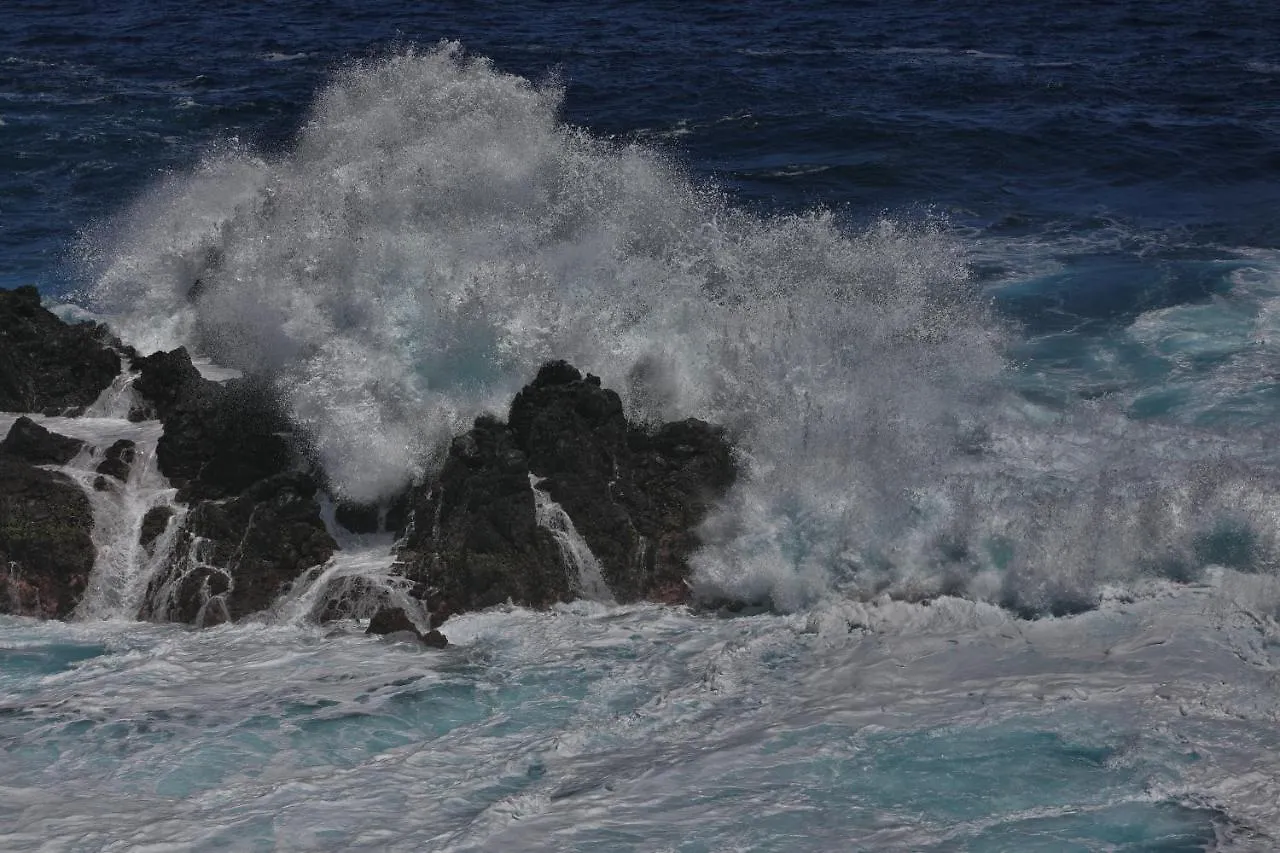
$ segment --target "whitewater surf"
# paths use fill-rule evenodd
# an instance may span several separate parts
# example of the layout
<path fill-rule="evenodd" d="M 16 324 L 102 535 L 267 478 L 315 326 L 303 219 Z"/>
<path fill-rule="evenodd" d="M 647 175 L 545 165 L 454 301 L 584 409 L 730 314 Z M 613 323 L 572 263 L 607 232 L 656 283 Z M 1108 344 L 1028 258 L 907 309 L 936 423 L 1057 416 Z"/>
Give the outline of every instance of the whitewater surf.
<path fill-rule="evenodd" d="M 499 414 L 546 360 L 562 358 L 598 375 L 638 424 L 698 418 L 727 428 L 740 476 L 700 529 L 689 582 L 693 605 L 616 604 L 570 516 L 529 477 L 540 525 L 554 535 L 585 599 L 540 610 L 505 605 L 449 619 L 450 649 L 437 653 L 366 637 L 355 620 L 313 624 L 334 581 L 362 579 L 399 595 L 389 535 L 348 532 L 325 510 L 340 553 L 311 569 L 267 611 L 205 630 L 133 621 L 169 538 L 136 548 L 146 511 L 169 506 L 166 536 L 183 524 L 183 508 L 152 464 L 158 425 L 129 423 L 119 387 L 79 417 L 40 420 L 95 447 L 61 466 L 91 497 L 97 557 L 86 596 L 71 622 L 0 619 L 0 734 L 7 759 L 0 844 L 7 849 L 688 850 L 1269 850 L 1280 835 L 1280 773 L 1274 748 L 1280 596 L 1280 463 L 1268 427 L 1136 417 L 1108 394 L 1030 393 L 1018 356 L 1032 341 L 973 269 L 991 246 L 938 219 L 897 217 L 857 225 L 826 209 L 779 215 L 750 210 L 644 141 L 607 140 L 563 121 L 563 83 L 529 81 L 449 42 L 346 64 L 319 93 L 291 145 L 274 152 L 226 141 L 163 180 L 78 243 L 83 305 L 143 355 L 184 346 L 229 370 L 265 377 L 326 477 L 327 500 L 378 503 L 441 469 L 451 444 L 479 416 Z M 1271 316 L 1275 268 L 1258 259 L 1237 276 L 1257 323 Z M 138 455 L 127 481 L 94 489 L 103 448 L 127 434 Z M 1159 306 L 1125 327 L 1138 340 L 1178 318 Z"/>

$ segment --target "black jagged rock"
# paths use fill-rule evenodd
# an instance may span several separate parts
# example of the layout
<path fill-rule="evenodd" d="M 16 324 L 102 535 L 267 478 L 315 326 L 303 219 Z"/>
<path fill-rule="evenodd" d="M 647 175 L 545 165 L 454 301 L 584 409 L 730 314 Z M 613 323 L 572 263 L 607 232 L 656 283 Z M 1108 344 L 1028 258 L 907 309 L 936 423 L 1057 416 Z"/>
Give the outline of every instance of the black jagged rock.
<path fill-rule="evenodd" d="M 121 359 L 115 350 L 117 344 L 104 327 L 90 322 L 68 324 L 41 306 L 39 293 L 33 286 L 25 286 L 12 290 L 0 290 L 0 411 L 64 414 L 76 413 L 92 403 L 112 382 L 121 371 Z"/>
<path fill-rule="evenodd" d="M 81 440 L 64 436 L 51 432 L 28 417 L 24 416 L 17 419 L 0 445 L 0 453 L 38 465 L 52 464 L 57 465 L 64 465 L 77 455 L 85 445 Z"/>
<path fill-rule="evenodd" d="M 133 386 L 144 402 L 144 411 L 160 419 L 164 428 L 156 450 L 157 466 L 178 490 L 177 499 L 188 507 L 175 538 L 168 565 L 149 585 L 139 617 L 211 625 L 265 610 L 306 571 L 326 562 L 337 547 L 321 519 L 316 477 L 297 469 L 291 426 L 268 379 L 256 376 L 216 383 L 201 376 L 184 347 L 136 359 L 139 375 Z M 169 516 L 150 515 L 144 520 L 143 545 L 153 542 L 169 523 Z"/>
<path fill-rule="evenodd" d="M 506 423 L 489 416 L 478 418 L 472 430 L 454 440 L 440 473 L 415 489 L 410 528 L 401 548 L 402 570 L 416 581 L 434 614 L 442 615 L 506 602 L 541 607 L 574 597 L 576 579 L 569 576 L 558 544 L 537 522 L 531 478 L 565 511 L 601 566 L 604 579 L 617 601 L 652 599 L 675 603 L 688 599 L 689 557 L 698 546 L 697 527 L 734 482 L 737 470 L 724 429 L 692 418 L 651 429 L 628 423 L 619 395 L 565 362 L 550 362 L 515 396 Z"/>
<path fill-rule="evenodd" d="M 304 572 L 327 561 L 337 547 L 320 519 L 316 483 L 310 475 L 292 472 L 278 474 L 251 485 L 233 499 L 199 501 L 189 509 L 179 530 L 168 569 L 151 580 L 139 618 L 211 625 L 267 610 Z"/>
<path fill-rule="evenodd" d="M 294 454 L 286 436 L 292 430 L 269 381 L 257 378 L 235 379 L 222 383 L 204 379 L 195 369 L 185 348 L 166 353 L 157 353 L 138 360 L 139 376 L 133 386 L 164 425 L 164 432 L 157 446 L 157 461 L 161 471 L 179 491 L 179 501 L 220 499 L 236 495 L 256 482 L 291 469 Z"/>
<path fill-rule="evenodd" d="M 95 551 L 91 536 L 93 520 L 89 501 L 81 488 L 63 474 L 42 469 L 23 459 L 0 453 L 0 612 L 42 618 L 65 618 L 71 614 L 85 591 L 95 558 Z"/>
<path fill-rule="evenodd" d="M 373 534 L 379 532 L 379 525 L 380 507 L 375 504 L 364 504 L 347 501 L 338 504 L 335 510 L 335 519 L 340 525 L 351 533 L 360 534 Z"/>
<path fill-rule="evenodd" d="M 432 648 L 444 648 L 448 646 L 447 638 L 438 630 L 432 629 L 423 633 L 405 610 L 398 606 L 387 606 L 380 609 L 372 618 L 366 632 L 367 634 L 384 636 L 405 635 L 411 636 L 424 646 Z"/>
<path fill-rule="evenodd" d="M 153 552 L 156 540 L 164 533 L 174 512 L 170 507 L 162 505 L 153 507 L 147 510 L 142 519 L 139 538 L 139 543 L 149 553 Z"/>

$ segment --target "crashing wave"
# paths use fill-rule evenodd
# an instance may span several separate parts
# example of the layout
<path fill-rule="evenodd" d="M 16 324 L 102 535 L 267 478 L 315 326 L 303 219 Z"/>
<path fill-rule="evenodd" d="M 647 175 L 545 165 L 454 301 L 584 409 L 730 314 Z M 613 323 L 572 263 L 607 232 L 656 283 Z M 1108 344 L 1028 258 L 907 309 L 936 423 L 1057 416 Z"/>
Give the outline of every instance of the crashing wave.
<path fill-rule="evenodd" d="M 806 607 L 827 594 L 929 596 L 952 591 L 1034 613 L 1068 612 L 1090 604 L 1103 584 L 1151 573 L 1190 578 L 1205 565 L 1234 561 L 1251 572 L 1280 565 L 1275 466 L 1217 438 L 1136 426 L 1098 407 L 1063 413 L 1038 409 L 1010 391 L 1005 353 L 1012 334 L 968 276 L 964 242 L 935 228 L 884 221 L 855 233 L 826 211 L 768 218 L 741 211 L 656 150 L 600 140 L 559 120 L 563 89 L 511 76 L 450 43 L 350 65 L 319 94 L 291 150 L 270 156 L 230 144 L 210 153 L 190 173 L 165 179 L 84 248 L 91 304 L 143 351 L 186 345 L 232 368 L 271 375 L 296 427 L 305 432 L 340 498 L 368 502 L 391 494 L 440 464 L 445 443 L 481 413 L 496 412 L 545 359 L 568 358 L 619 390 L 631 417 L 652 421 L 691 416 L 728 427 L 745 471 L 723 508 L 704 527 L 695 580 L 702 595 L 759 601 L 784 611 Z"/>

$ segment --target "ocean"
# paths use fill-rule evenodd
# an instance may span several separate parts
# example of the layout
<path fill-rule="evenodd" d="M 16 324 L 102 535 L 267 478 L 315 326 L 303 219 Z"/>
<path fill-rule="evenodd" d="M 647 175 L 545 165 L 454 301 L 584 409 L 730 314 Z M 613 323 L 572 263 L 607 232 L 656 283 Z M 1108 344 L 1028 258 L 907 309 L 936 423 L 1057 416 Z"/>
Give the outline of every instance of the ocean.
<path fill-rule="evenodd" d="M 93 496 L 99 563 L 77 618 L 63 624 L 0 616 L 0 850 L 1270 851 L 1280 847 L 1280 458 L 1280 9 L 1264 2 L 985 3 L 403 2 L 89 4 L 9 0 L 0 32 L 0 286 L 34 285 L 64 317 L 98 317 L 143 352 L 189 346 L 215 375 L 265 371 L 329 474 L 334 499 L 379 500 L 439 464 L 439 448 L 481 413 L 500 413 L 542 362 L 560 357 L 598 375 L 641 421 L 699 417 L 729 429 L 743 475 L 701 531 L 691 582 L 697 608 L 581 601 L 541 611 L 505 606 L 448 620 L 449 649 L 430 652 L 365 636 L 357 623 L 312 624 L 317 585 L 307 578 L 258 618 L 202 630 L 133 621 L 150 572 L 131 524 L 174 491 L 146 464 L 119 497 Z M 129 424 L 107 399 L 84 416 L 45 424 L 104 444 L 123 435 L 153 449 L 158 424 Z M 390 542 L 349 534 L 325 575 L 386 575 Z"/>

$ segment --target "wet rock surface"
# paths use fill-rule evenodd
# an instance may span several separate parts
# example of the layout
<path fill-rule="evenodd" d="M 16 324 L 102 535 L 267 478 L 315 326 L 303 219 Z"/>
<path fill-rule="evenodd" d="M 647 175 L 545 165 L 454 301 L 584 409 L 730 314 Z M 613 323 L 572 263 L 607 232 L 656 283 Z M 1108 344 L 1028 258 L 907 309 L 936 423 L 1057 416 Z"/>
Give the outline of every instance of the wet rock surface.
<path fill-rule="evenodd" d="M 447 638 L 438 630 L 432 629 L 424 633 L 402 607 L 389 606 L 381 609 L 373 616 L 366 631 L 367 634 L 384 636 L 394 639 L 402 637 L 415 640 L 422 645 L 431 648 L 444 648 L 448 646 Z"/>
<path fill-rule="evenodd" d="M 308 569 L 326 562 L 337 547 L 322 521 L 314 476 L 295 470 L 296 454 L 291 441 L 291 429 L 268 382 L 257 379 L 234 379 L 221 383 L 203 378 L 192 364 L 187 350 L 182 348 L 137 359 L 138 376 L 134 384 L 147 412 L 165 425 L 155 453 L 160 470 L 178 490 L 177 499 L 189 507 L 176 534 L 168 567 L 150 583 L 140 617 L 210 625 L 266 610 L 287 587 Z M 168 516 L 143 519 L 142 545 L 153 543 L 168 523 Z"/>
<path fill-rule="evenodd" d="M 380 521 L 381 509 L 376 505 L 361 504 L 349 502 L 342 502 L 335 509 L 335 520 L 348 531 L 358 534 L 372 534 L 380 531 Z"/>
<path fill-rule="evenodd" d="M 540 608 L 592 591 L 612 600 L 687 601 L 689 558 L 698 545 L 696 529 L 736 477 L 730 446 L 721 429 L 694 419 L 648 428 L 628 423 L 619 396 L 565 362 L 550 362 L 513 400 L 505 422 L 486 415 L 453 441 L 442 467 L 426 481 L 376 506 L 341 502 L 333 510 L 338 525 L 354 534 L 394 533 L 399 539 L 394 596 L 378 594 L 380 587 L 351 575 L 349 595 L 328 596 L 312 619 L 359 618 L 373 614 L 380 630 L 405 592 L 423 603 L 428 632 L 414 635 L 429 646 L 444 643 L 435 627 L 454 613 L 511 602 Z M 134 373 L 131 419 L 158 418 L 164 429 L 156 447 L 156 465 L 177 491 L 178 510 L 153 506 L 141 519 L 138 542 L 151 555 L 162 540 L 169 556 L 148 586 L 138 617 L 210 625 L 268 610 L 299 578 L 329 560 L 338 547 L 322 520 L 319 496 L 325 473 L 308 458 L 266 377 L 213 382 L 202 377 L 184 348 L 140 357 L 93 324 L 68 325 L 41 307 L 34 288 L 0 292 L 0 409 L 61 411 L 90 404 L 119 373 L 123 351 Z M 94 560 L 91 504 L 80 484 L 41 466 L 65 465 L 83 451 L 84 442 L 51 433 L 25 416 L 17 420 L 0 446 L 0 611 L 64 619 L 73 611 L 88 583 Z M 110 500 L 128 481 L 139 450 L 132 440 L 120 439 L 107 449 L 86 482 Z M 566 549 L 566 536 L 594 556 L 604 583 L 585 588 Z M 549 500 L 568 518 L 552 531 L 545 526 Z"/>
<path fill-rule="evenodd" d="M 0 613 L 49 618 L 67 618 L 76 607 L 86 588 L 96 555 L 91 537 L 93 519 L 89 501 L 82 489 L 64 474 L 39 468 L 37 464 L 57 464 L 76 455 L 80 443 L 51 433 L 24 418 L 15 424 L 0 447 Z"/>
<path fill-rule="evenodd" d="M 150 508 L 144 515 L 141 524 L 139 542 L 148 553 L 152 553 L 157 539 L 164 533 L 174 512 L 170 507 L 162 505 Z"/>
<path fill-rule="evenodd" d="M 214 625 L 266 610 L 308 569 L 327 561 L 337 546 L 319 516 L 316 481 L 305 473 L 284 473 L 257 482 L 236 497 L 220 501 L 201 501 L 190 508 L 178 533 L 168 568 L 150 583 L 140 618 Z"/>
<path fill-rule="evenodd" d="M 26 286 L 11 290 L 0 290 L 0 411 L 62 414 L 88 407 L 121 371 L 121 360 L 114 348 L 115 342 L 103 326 L 92 323 L 68 324 L 41 306 L 39 293 L 34 287 Z"/>
<path fill-rule="evenodd" d="M 343 619 L 367 619 L 391 604 L 390 590 L 384 585 L 358 575 L 329 579 L 317 603 L 308 616 L 311 620 L 322 624 Z"/>
<path fill-rule="evenodd" d="M 24 416 L 17 419 L 0 445 L 0 453 L 36 465 L 64 465 L 76 456 L 83 449 L 84 443 L 77 439 L 64 436 L 51 432 L 28 417 Z"/>
<path fill-rule="evenodd" d="M 204 379 L 191 363 L 187 350 L 180 348 L 168 353 L 160 353 L 137 360 L 139 375 L 133 386 L 164 426 L 164 432 L 157 446 L 157 460 L 161 471 L 179 491 L 179 501 L 219 499 L 236 495 L 254 483 L 290 469 L 294 456 L 286 435 L 292 430 L 269 384 L 265 380 L 235 379 L 220 383 Z"/>
<path fill-rule="evenodd" d="M 627 422 L 619 396 L 564 362 L 551 362 L 513 400 L 507 423 L 483 416 L 468 433 L 455 439 L 440 475 L 416 490 L 410 532 L 401 551 L 405 573 L 418 582 L 433 611 L 444 614 L 507 602 L 540 607 L 575 596 L 575 581 L 553 536 L 537 523 L 532 481 L 565 511 L 597 560 L 614 599 L 625 602 L 646 598 L 675 602 L 688 600 L 688 559 L 697 546 L 696 529 L 715 502 L 731 487 L 736 475 L 730 446 L 722 429 L 695 419 L 667 424 L 651 431 Z"/>
<path fill-rule="evenodd" d="M 136 443 L 127 439 L 119 439 L 108 448 L 96 469 L 99 474 L 112 477 L 119 481 L 123 482 L 127 480 L 136 455 Z"/>
<path fill-rule="evenodd" d="M 453 441 L 446 463 L 437 479 L 419 490 L 413 511 L 412 529 L 401 552 L 405 573 L 419 584 L 440 616 L 510 602 L 543 607 L 572 597 L 571 580 L 566 571 L 558 547 L 550 533 L 537 525 L 527 456 L 516 445 L 511 430 L 493 418 L 479 418 L 471 431 Z"/>

